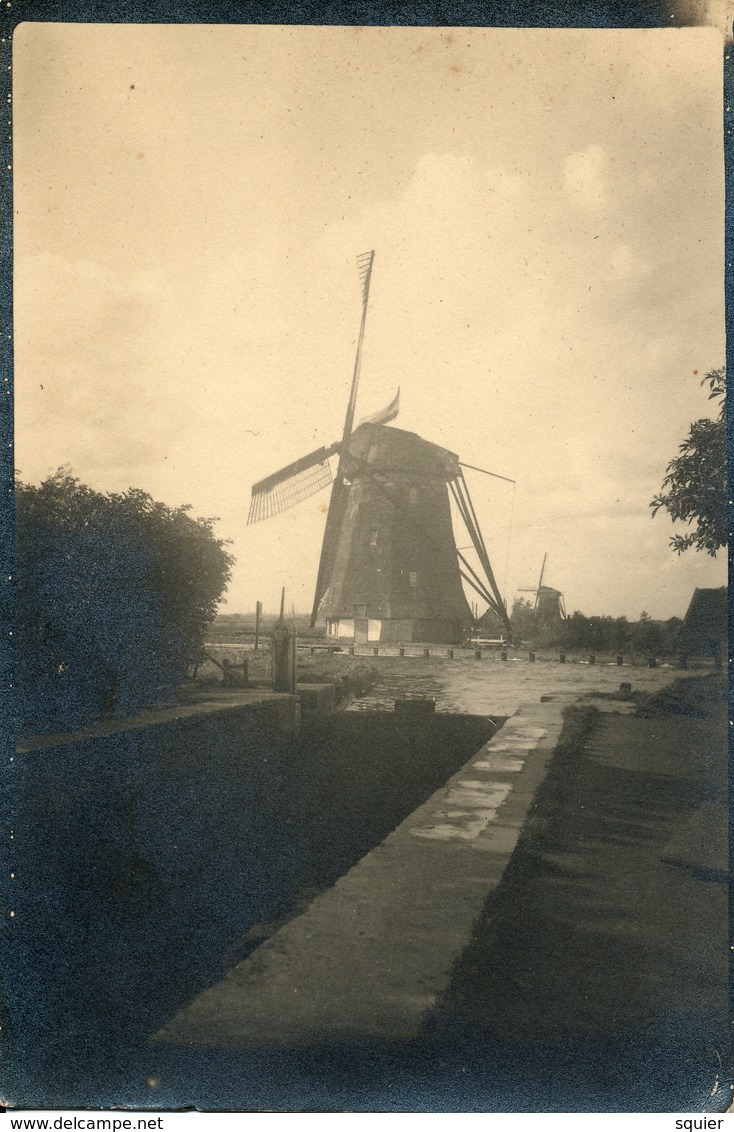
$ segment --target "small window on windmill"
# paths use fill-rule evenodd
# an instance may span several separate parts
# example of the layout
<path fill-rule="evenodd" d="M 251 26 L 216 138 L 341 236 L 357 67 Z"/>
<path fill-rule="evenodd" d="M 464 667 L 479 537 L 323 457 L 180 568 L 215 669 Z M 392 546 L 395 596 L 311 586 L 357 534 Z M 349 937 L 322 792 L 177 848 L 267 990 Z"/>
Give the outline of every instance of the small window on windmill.
<path fill-rule="evenodd" d="M 416 571 L 410 571 L 409 578 L 409 583 L 411 587 L 417 586 L 418 582 L 418 575 Z"/>
<path fill-rule="evenodd" d="M 411 485 L 408 492 L 409 500 L 409 504 L 417 504 L 418 500 L 418 489 L 415 485 Z"/>
<path fill-rule="evenodd" d="M 370 531 L 369 544 L 372 547 L 377 547 L 378 543 L 378 529 L 374 528 Z"/>
<path fill-rule="evenodd" d="M 352 608 L 353 608 L 353 615 L 356 617 L 365 617 L 367 613 L 367 608 L 366 604 L 354 604 Z"/>

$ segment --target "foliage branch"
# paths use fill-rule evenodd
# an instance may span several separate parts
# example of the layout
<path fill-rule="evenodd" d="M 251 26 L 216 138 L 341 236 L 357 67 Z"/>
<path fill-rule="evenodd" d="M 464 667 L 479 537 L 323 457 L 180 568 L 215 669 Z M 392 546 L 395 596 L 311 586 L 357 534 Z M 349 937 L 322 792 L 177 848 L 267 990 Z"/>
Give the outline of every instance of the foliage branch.
<path fill-rule="evenodd" d="M 674 534 L 669 543 L 678 555 L 692 547 L 714 556 L 727 543 L 728 533 L 727 510 L 727 454 L 725 408 L 725 368 L 710 371 L 702 380 L 702 385 L 709 385 L 709 400 L 719 400 L 719 411 L 715 419 L 703 418 L 692 423 L 688 436 L 679 447 L 680 454 L 668 464 L 660 493 L 650 503 L 654 517 L 661 508 L 667 510 L 672 520 L 693 525 L 693 529 L 684 534 Z"/>

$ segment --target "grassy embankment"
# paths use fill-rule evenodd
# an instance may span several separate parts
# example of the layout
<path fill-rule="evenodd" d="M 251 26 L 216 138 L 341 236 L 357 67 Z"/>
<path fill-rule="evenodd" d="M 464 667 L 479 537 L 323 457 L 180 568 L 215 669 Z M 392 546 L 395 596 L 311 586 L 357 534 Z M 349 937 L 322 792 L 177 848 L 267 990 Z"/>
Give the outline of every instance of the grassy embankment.
<path fill-rule="evenodd" d="M 602 1107 L 608 1103 L 643 1112 L 703 1103 L 719 1070 L 716 1051 L 726 1049 L 726 684 L 720 672 L 677 679 L 658 693 L 634 695 L 638 709 L 634 716 L 606 713 L 581 704 L 567 709 L 564 732 L 511 862 L 476 927 L 475 940 L 462 957 L 433 1021 L 433 1037 L 469 1025 L 474 1041 L 514 1059 L 520 1052 L 559 1107 L 558 1092 L 592 1083 Z"/>

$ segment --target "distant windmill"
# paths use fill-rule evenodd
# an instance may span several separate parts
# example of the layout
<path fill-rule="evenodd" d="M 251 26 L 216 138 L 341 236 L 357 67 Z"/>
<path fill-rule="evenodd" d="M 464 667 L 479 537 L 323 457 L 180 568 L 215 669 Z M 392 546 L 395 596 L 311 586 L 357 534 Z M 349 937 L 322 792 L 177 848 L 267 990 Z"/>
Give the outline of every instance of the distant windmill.
<path fill-rule="evenodd" d="M 539 579 L 537 587 L 521 587 L 518 592 L 528 592 L 535 593 L 534 611 L 537 613 L 539 621 L 543 623 L 566 619 L 566 612 L 562 592 L 556 589 L 543 584 L 543 579 L 548 556 L 546 551 L 544 556 Z"/>
<path fill-rule="evenodd" d="M 350 396 L 341 440 L 311 453 L 253 485 L 248 524 L 276 514 L 332 484 L 315 593 L 311 624 L 324 615 L 330 637 L 357 641 L 427 641 L 451 643 L 460 642 L 473 617 L 462 588 L 462 577 L 511 630 L 505 602 L 500 595 L 464 476 L 459 456 L 412 433 L 386 426 L 399 413 L 399 393 L 388 407 L 353 428 L 374 251 L 357 257 L 362 295 L 362 316 Z M 450 498 L 454 501 L 477 556 L 480 568 L 474 569 L 456 545 L 452 526 Z M 329 459 L 338 453 L 338 466 L 333 481 Z"/>

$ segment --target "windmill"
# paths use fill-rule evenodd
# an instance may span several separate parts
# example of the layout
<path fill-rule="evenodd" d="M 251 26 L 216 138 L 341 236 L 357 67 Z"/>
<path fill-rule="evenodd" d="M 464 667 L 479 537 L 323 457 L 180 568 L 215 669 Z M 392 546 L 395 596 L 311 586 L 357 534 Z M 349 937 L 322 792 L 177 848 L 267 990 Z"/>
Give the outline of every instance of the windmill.
<path fill-rule="evenodd" d="M 529 587 L 519 588 L 519 592 L 530 592 L 535 594 L 534 610 L 537 614 L 539 622 L 546 623 L 566 619 L 566 612 L 562 592 L 552 587 L 542 585 L 548 556 L 547 551 L 544 556 L 539 579 L 537 587 Z"/>
<path fill-rule="evenodd" d="M 389 406 L 353 427 L 374 255 L 373 251 L 357 257 L 362 298 L 362 315 L 351 388 L 341 440 L 311 452 L 252 486 L 248 525 L 287 509 L 332 484 L 318 571 L 311 624 L 321 615 L 326 619 L 328 636 L 363 643 L 370 641 L 430 641 L 438 643 L 459 643 L 472 616 L 462 585 L 462 579 L 494 610 L 510 631 L 506 605 L 499 591 L 463 472 L 464 466 L 457 455 L 410 432 L 386 426 L 399 414 L 399 393 Z M 473 566 L 454 542 L 451 499 L 469 535 L 479 565 Z M 338 456 L 336 475 L 332 476 L 330 458 Z"/>

